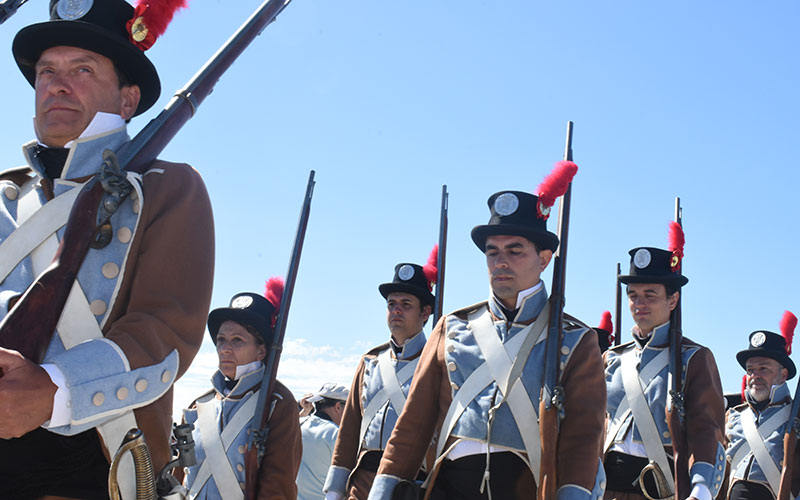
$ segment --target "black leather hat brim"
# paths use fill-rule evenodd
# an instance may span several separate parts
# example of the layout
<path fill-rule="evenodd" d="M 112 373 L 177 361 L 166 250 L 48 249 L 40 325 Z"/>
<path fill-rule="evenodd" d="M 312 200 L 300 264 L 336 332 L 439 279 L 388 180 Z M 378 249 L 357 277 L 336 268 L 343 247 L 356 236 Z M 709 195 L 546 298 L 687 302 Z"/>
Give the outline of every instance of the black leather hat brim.
<path fill-rule="evenodd" d="M 139 86 L 141 93 L 140 101 L 134 115 L 134 117 L 146 111 L 156 102 L 160 94 L 160 81 L 155 67 L 143 52 L 130 43 L 125 42 L 110 34 L 103 28 L 87 22 L 62 20 L 45 22 L 27 26 L 18 32 L 12 44 L 12 51 L 19 68 L 31 86 L 35 85 L 35 65 L 42 53 L 49 48 L 57 46 L 72 46 L 95 52 L 111 59 L 122 72 L 135 84 Z"/>
<path fill-rule="evenodd" d="M 746 370 L 746 361 L 754 356 L 766 357 L 775 360 L 788 370 L 788 380 L 792 379 L 796 374 L 796 366 L 785 352 L 778 352 L 770 350 L 756 348 L 754 349 L 749 349 L 738 352 L 736 356 L 737 360 L 742 367 Z"/>
<path fill-rule="evenodd" d="M 558 238 L 553 232 L 535 230 L 528 226 L 512 224 L 493 224 L 476 226 L 472 229 L 471 236 L 473 241 L 483 253 L 485 251 L 486 239 L 490 236 L 504 235 L 524 237 L 536 244 L 540 250 L 548 249 L 555 252 L 559 243 Z"/>
<path fill-rule="evenodd" d="M 216 339 L 220 326 L 226 321 L 233 321 L 242 324 L 250 325 L 260 333 L 262 338 L 267 345 L 271 344 L 272 329 L 263 316 L 250 310 L 233 308 L 219 308 L 210 312 L 207 324 L 212 341 L 216 344 Z"/>
<path fill-rule="evenodd" d="M 686 276 L 680 275 L 657 276 L 653 275 L 620 275 L 618 278 L 620 282 L 624 284 L 637 283 L 655 283 L 674 286 L 681 287 L 687 284 L 689 280 Z"/>
<path fill-rule="evenodd" d="M 411 285 L 404 283 L 386 283 L 379 285 L 379 291 L 386 300 L 391 293 L 408 293 L 417 297 L 421 302 L 423 306 L 426 305 L 433 306 L 435 301 L 433 294 L 416 286 Z"/>

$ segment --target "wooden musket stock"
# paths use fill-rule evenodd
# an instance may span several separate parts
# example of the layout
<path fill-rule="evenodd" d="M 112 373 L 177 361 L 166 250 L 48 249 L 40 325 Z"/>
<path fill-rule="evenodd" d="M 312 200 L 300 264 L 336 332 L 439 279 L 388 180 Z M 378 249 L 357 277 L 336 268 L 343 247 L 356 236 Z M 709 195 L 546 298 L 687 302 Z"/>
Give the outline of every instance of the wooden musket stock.
<path fill-rule="evenodd" d="M 51 265 L 26 291 L 0 323 L 0 346 L 18 351 L 33 362 L 40 363 L 49 344 L 72 286 L 98 227 L 105 221 L 98 219 L 99 206 L 106 192 L 96 175 L 82 190 L 71 210 L 63 239 Z M 147 124 L 131 141 L 122 146 L 116 154 L 118 165 L 127 171 L 142 172 L 151 163 L 196 111 L 198 107 L 211 92 L 222 75 L 261 31 L 287 6 L 290 0 L 267 0 L 255 12 L 183 88 L 172 99 L 161 113 Z"/>
<path fill-rule="evenodd" d="M 552 293 L 550 300 L 550 316 L 545 349 L 546 353 L 544 382 L 540 396 L 539 407 L 539 428 L 541 443 L 541 466 L 538 493 L 539 500 L 551 500 L 556 498 L 557 484 L 557 449 L 559 424 L 558 419 L 559 409 L 563 402 L 563 388 L 558 385 L 559 363 L 559 354 L 563 332 L 562 331 L 568 235 L 572 183 L 560 200 L 558 227 L 559 247 L 554 261 Z M 572 162 L 572 132 L 573 124 L 570 120 L 567 127 L 567 136 L 564 160 Z"/>

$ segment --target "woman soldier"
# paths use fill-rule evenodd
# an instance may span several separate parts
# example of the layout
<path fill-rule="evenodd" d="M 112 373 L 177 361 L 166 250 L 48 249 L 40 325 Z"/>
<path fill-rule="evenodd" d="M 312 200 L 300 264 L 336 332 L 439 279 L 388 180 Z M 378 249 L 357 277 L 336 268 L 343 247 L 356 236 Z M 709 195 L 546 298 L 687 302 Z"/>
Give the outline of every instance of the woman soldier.
<path fill-rule="evenodd" d="M 232 298 L 229 307 L 212 310 L 208 318 L 208 329 L 217 349 L 219 368 L 212 377 L 212 390 L 197 399 L 188 410 L 184 410 L 184 420 L 196 426 L 193 432 L 197 461 L 196 465 L 186 469 L 185 487 L 189 490 L 189 499 L 214 500 L 242 499 L 245 485 L 245 451 L 248 440 L 248 430 L 252 421 L 265 367 L 263 362 L 272 339 L 283 286 L 281 279 L 271 278 L 267 285 L 266 298 L 254 293 L 239 293 Z M 295 499 L 297 494 L 295 480 L 301 460 L 302 448 L 296 401 L 284 385 L 276 381 L 271 404 L 267 405 L 269 428 L 266 453 L 258 473 L 257 498 L 261 500 L 274 499 Z"/>

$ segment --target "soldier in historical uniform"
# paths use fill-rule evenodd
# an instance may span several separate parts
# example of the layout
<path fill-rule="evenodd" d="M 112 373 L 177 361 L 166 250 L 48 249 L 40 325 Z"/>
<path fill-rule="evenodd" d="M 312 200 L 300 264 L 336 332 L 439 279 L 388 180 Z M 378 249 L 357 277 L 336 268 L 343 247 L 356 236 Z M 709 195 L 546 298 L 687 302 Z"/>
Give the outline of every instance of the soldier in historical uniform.
<path fill-rule="evenodd" d="M 208 196 L 199 174 L 188 165 L 155 161 L 143 172 L 126 174 L 133 190 L 110 219 L 109 239 L 89 248 L 41 366 L 15 351 L 0 349 L 0 481 L 0 498 L 36 498 L 43 495 L 85 498 L 107 498 L 109 455 L 116 451 L 126 431 L 135 426 L 143 430 L 157 471 L 169 461 L 173 383 L 187 368 L 200 346 L 211 294 L 213 270 L 213 221 Z M 126 25 L 147 28 L 132 6 L 121 0 L 63 0 L 51 2 L 51 21 L 25 27 L 14 37 L 13 53 L 20 70 L 35 90 L 35 139 L 22 147 L 26 165 L 0 174 L 0 318 L 4 317 L 18 298 L 50 263 L 62 238 L 68 214 L 82 183 L 99 172 L 105 150 L 116 151 L 129 141 L 125 122 L 153 106 L 161 90 L 156 70 L 143 51 L 155 38 L 139 43 Z M 126 457 L 119 475 L 124 498 L 132 498 L 132 470 Z"/>
<path fill-rule="evenodd" d="M 609 349 L 604 355 L 608 400 L 607 408 L 609 419 L 605 445 L 605 464 L 608 482 L 605 498 L 629 499 L 644 498 L 638 479 L 642 476 L 648 493 L 653 498 L 667 496 L 665 492 L 658 494 L 653 473 L 642 474 L 642 469 L 654 461 L 669 488 L 673 490 L 671 445 L 672 441 L 665 414 L 669 389 L 670 312 L 678 306 L 680 290 L 688 281 L 679 271 L 673 252 L 655 248 L 635 248 L 630 251 L 631 261 L 630 274 L 620 276 L 619 280 L 626 285 L 629 305 L 634 322 L 633 341 Z M 691 498 L 710 500 L 716 497 L 723 480 L 725 463 L 723 446 L 724 404 L 718 371 L 711 351 L 683 337 L 681 346 L 691 486 Z"/>
<path fill-rule="evenodd" d="M 737 353 L 737 361 L 746 371 L 745 402 L 729 411 L 727 415 L 726 435 L 728 442 L 726 453 L 730 466 L 728 500 L 774 500 L 778 493 L 784 456 L 783 439 L 790 417 L 792 399 L 786 381 L 795 377 L 797 367 L 789 357 L 791 350 L 791 342 L 798 319 L 787 310 L 781 323 L 781 335 L 765 330 L 752 332 L 749 337 L 749 348 Z M 792 480 L 792 499 L 800 489 L 800 459 L 795 452 Z"/>
<path fill-rule="evenodd" d="M 426 340 L 423 327 L 431 314 L 434 301 L 430 285 L 437 280 L 435 270 L 410 263 L 401 263 L 396 266 L 393 282 L 379 285 L 379 291 L 387 302 L 387 321 L 391 336 L 388 342 L 371 349 L 360 360 L 345 407 L 331 464 L 324 488 L 327 500 L 339 500 L 344 498 L 363 500 L 367 497 L 389 437 L 404 406 L 413 375 Z M 411 475 L 415 477 L 423 464 L 419 462 Z M 423 447 L 430 447 L 430 436 Z"/>
<path fill-rule="evenodd" d="M 541 453 L 537 411 L 543 379 L 549 308 L 548 294 L 540 276 L 550 262 L 559 242 L 557 236 L 547 230 L 545 217 L 539 215 L 539 197 L 524 192 L 504 191 L 489 197 L 490 221 L 472 229 L 472 240 L 486 256 L 491 290 L 490 299 L 446 315 L 438 322 L 422 354 L 406 406 L 386 448 L 369 499 L 390 499 L 400 481 L 413 479 L 432 438 L 438 433 L 435 463 L 429 472 L 426 499 L 536 499 Z M 600 458 L 604 422 L 605 390 L 600 353 L 595 332 L 572 317 L 564 315 L 560 380 L 565 396 L 560 422 L 557 453 L 558 499 L 599 499 L 605 484 Z M 514 358 L 524 360 L 518 377 L 511 377 Z M 529 356 L 516 354 L 530 348 Z"/>
<path fill-rule="evenodd" d="M 279 309 L 280 293 L 271 293 L 268 289 L 267 297 L 248 292 L 236 294 L 231 300 L 229 307 L 214 309 L 208 316 L 208 330 L 217 349 L 219 368 L 211 378 L 213 389 L 197 399 L 188 410 L 184 410 L 184 422 L 194 424 L 193 434 L 197 464 L 187 469 L 184 484 L 189 491 L 188 498 L 192 500 L 231 500 L 242 499 L 245 485 L 245 451 L 249 438 L 249 431 L 255 412 L 265 368 L 263 361 L 273 340 L 275 318 Z M 258 500 L 296 499 L 297 494 L 296 479 L 302 454 L 302 442 L 297 414 L 297 403 L 290 391 L 277 380 L 273 396 L 267 403 L 269 431 L 266 452 L 257 475 L 258 484 L 255 490 Z"/>
<path fill-rule="evenodd" d="M 332 458 L 340 424 L 349 391 L 345 386 L 332 383 L 326 383 L 306 400 L 314 406 L 313 413 L 300 418 L 300 426 L 303 444 L 303 455 L 296 481 L 298 488 L 298 500 L 322 500 L 325 496 L 323 489 Z"/>

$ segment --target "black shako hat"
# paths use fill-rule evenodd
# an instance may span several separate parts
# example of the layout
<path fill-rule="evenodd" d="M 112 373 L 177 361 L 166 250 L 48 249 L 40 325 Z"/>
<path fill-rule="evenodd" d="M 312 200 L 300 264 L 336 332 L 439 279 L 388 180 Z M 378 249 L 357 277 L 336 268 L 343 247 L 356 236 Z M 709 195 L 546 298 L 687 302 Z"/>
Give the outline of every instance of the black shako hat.
<path fill-rule="evenodd" d="M 679 268 L 673 269 L 673 252 L 661 249 L 649 247 L 639 247 L 628 251 L 631 258 L 630 270 L 628 275 L 620 275 L 618 279 L 622 284 L 639 283 L 659 283 L 679 288 L 688 283 L 688 278 L 682 275 Z"/>
<path fill-rule="evenodd" d="M 394 280 L 390 283 L 384 283 L 378 286 L 379 291 L 384 298 L 388 299 L 389 294 L 397 292 L 408 293 L 417 297 L 423 306 L 427 305 L 433 307 L 434 303 L 434 297 L 429 287 L 429 282 L 421 265 L 410 263 L 400 263 L 395 266 Z"/>
<path fill-rule="evenodd" d="M 788 357 L 786 346 L 786 340 L 782 335 L 772 332 L 764 330 L 759 330 L 751 333 L 749 337 L 749 348 L 739 352 L 735 355 L 742 368 L 746 369 L 746 361 L 751 358 L 758 356 L 770 358 L 778 362 L 788 370 L 788 379 L 792 379 L 796 374 L 796 368 L 794 362 Z"/>
<path fill-rule="evenodd" d="M 546 219 L 539 216 L 539 197 L 533 194 L 517 191 L 502 191 L 492 195 L 488 200 L 488 205 L 491 213 L 489 221 L 486 225 L 479 225 L 474 227 L 471 232 L 472 239 L 481 251 L 485 252 L 486 240 L 488 236 L 501 235 L 508 235 L 524 237 L 536 244 L 539 250 L 548 249 L 555 252 L 559 243 L 558 237 L 553 233 L 548 231 L 546 225 Z"/>
<path fill-rule="evenodd" d="M 12 52 L 20 70 L 31 85 L 35 85 L 35 65 L 42 53 L 49 48 L 57 46 L 72 46 L 95 52 L 111 59 L 119 70 L 134 84 L 139 85 L 141 97 L 134 116 L 143 113 L 157 101 L 161 90 L 159 77 L 153 64 L 132 41 L 126 25 L 134 16 L 134 8 L 124 0 L 60 0 L 51 4 L 51 20 L 22 28 L 15 37 L 12 46 Z"/>
<path fill-rule="evenodd" d="M 224 322 L 230 320 L 245 325 L 251 326 L 259 332 L 266 345 L 270 345 L 274 331 L 272 320 L 276 311 L 275 306 L 263 296 L 256 293 L 244 292 L 233 296 L 228 307 L 214 309 L 209 313 L 207 325 L 212 340 L 216 345 L 216 338 L 220 327 Z"/>

